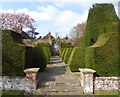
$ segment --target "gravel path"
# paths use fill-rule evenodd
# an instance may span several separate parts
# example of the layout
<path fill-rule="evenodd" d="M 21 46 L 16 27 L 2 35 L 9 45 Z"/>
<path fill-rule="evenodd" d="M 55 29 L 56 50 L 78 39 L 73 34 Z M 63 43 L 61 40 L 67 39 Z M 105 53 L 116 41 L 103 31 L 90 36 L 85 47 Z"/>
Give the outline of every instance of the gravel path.
<path fill-rule="evenodd" d="M 50 59 L 50 63 L 48 64 L 46 69 L 45 71 L 38 74 L 38 80 L 37 89 L 34 93 L 34 95 L 82 95 L 83 93 L 83 91 L 81 85 L 80 87 L 79 74 L 75 73 L 73 74 L 70 70 L 68 66 L 63 62 L 62 61 L 60 57 L 59 56 L 55 56 Z"/>

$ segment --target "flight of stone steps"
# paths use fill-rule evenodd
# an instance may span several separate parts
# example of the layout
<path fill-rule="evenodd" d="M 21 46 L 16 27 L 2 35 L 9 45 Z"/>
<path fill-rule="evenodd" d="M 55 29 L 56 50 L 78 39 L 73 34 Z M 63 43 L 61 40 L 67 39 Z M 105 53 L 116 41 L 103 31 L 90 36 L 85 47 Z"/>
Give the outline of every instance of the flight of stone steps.
<path fill-rule="evenodd" d="M 82 95 L 83 93 L 82 87 L 81 87 L 79 79 L 79 74 L 77 74 L 77 76 L 70 71 L 69 66 L 64 63 L 65 62 L 60 62 L 61 59 L 59 57 L 56 58 L 55 56 L 55 59 L 53 56 L 52 60 L 56 59 L 55 60 L 56 62 L 51 63 L 53 64 L 48 64 L 46 69 L 45 72 L 43 72 L 39 73 L 38 84 L 37 89 L 34 93 L 34 95 Z M 57 64 L 57 58 L 58 58 L 59 62 Z"/>

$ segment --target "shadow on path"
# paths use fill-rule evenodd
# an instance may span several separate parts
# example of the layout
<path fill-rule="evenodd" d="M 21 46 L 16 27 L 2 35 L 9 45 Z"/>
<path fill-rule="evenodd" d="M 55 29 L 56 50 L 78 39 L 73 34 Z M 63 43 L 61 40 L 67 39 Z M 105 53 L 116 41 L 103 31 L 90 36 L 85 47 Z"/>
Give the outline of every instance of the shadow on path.
<path fill-rule="evenodd" d="M 54 56 L 50 59 L 50 62 L 47 66 L 47 67 L 44 72 L 38 72 L 37 88 L 35 92 L 32 94 L 39 95 L 79 95 L 83 94 L 83 92 L 79 79 L 79 75 L 78 77 L 73 74 L 70 70 L 69 66 L 64 63 L 59 56 Z"/>
<path fill-rule="evenodd" d="M 44 72 L 38 72 L 38 78 L 37 89 L 43 87 L 47 86 L 46 85 L 46 82 L 55 81 L 55 76 L 61 75 L 65 74 L 66 69 L 66 65 L 59 65 L 63 63 L 64 64 L 60 58 L 54 56 L 54 58 L 53 56 L 50 60 L 50 62 L 47 66 Z"/>

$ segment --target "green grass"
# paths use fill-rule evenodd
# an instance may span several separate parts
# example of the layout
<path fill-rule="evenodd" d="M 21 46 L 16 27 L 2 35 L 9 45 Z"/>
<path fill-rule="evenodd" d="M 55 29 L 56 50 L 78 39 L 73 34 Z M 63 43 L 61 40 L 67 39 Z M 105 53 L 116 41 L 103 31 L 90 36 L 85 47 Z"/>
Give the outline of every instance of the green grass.
<path fill-rule="evenodd" d="M 2 97 L 22 97 L 23 93 L 20 91 L 0 91 L 0 96 L 2 93 Z"/>
<path fill-rule="evenodd" d="M 102 92 L 97 92 L 96 94 L 101 96 L 98 97 L 120 97 L 120 94 L 118 92 L 108 91 L 109 92 L 105 91 L 107 92 L 103 91 L 105 92 L 101 91 Z"/>

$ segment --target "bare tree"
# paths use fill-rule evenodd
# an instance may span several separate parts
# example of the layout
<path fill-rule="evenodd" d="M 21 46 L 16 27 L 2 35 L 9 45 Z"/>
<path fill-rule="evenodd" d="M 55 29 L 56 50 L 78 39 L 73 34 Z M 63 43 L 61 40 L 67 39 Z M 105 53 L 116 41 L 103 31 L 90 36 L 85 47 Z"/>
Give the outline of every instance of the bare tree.
<path fill-rule="evenodd" d="M 85 31 L 86 23 L 84 22 L 85 23 L 77 24 L 77 27 L 76 25 L 75 30 L 77 33 L 77 37 L 79 37 L 83 36 Z"/>
<path fill-rule="evenodd" d="M 75 39 L 80 37 L 84 35 L 86 24 L 86 22 L 82 22 L 84 23 L 79 24 L 81 23 L 78 24 L 70 30 L 69 35 L 71 39 Z"/>

